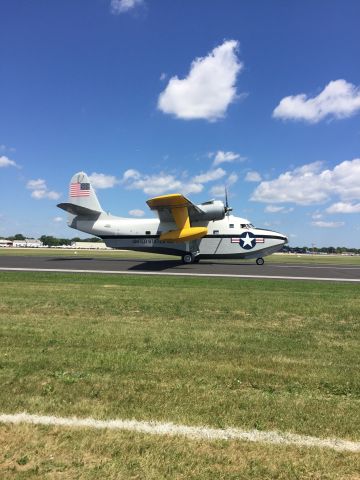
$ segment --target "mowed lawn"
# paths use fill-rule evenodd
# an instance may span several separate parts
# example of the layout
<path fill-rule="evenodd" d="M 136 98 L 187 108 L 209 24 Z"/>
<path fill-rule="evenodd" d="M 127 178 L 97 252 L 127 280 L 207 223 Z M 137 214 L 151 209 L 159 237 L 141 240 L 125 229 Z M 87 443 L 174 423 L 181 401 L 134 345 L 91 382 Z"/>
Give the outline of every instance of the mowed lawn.
<path fill-rule="evenodd" d="M 146 420 L 219 428 L 234 427 L 244 429 L 275 430 L 315 436 L 360 441 L 360 300 L 358 284 L 230 279 L 30 273 L 0 273 L 0 413 L 24 412 L 49 415 Z M 196 441 L 178 437 L 158 437 L 127 432 L 116 432 L 47 427 L 0 425 L 0 478 L 142 478 L 220 478 L 310 478 L 359 479 L 360 455 L 317 448 L 288 447 L 232 441 Z"/>

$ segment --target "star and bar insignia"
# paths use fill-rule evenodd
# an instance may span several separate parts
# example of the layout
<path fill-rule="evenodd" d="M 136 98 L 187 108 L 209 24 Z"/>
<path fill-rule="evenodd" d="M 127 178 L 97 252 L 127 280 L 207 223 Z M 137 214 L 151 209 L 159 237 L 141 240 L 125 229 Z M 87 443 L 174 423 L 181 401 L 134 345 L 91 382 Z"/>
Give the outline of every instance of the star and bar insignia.
<path fill-rule="evenodd" d="M 264 243 L 266 239 L 258 237 L 257 237 L 251 232 L 245 232 L 240 235 L 240 236 L 235 238 L 231 238 L 231 243 L 238 243 L 243 249 L 248 250 L 254 248 L 257 243 Z"/>

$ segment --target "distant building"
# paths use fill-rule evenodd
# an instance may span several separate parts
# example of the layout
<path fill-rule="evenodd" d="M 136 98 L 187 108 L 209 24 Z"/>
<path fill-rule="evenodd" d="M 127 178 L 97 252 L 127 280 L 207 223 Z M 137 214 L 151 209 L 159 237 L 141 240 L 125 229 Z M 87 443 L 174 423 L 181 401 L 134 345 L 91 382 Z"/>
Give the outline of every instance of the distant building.
<path fill-rule="evenodd" d="M 14 243 L 10 240 L 4 239 L 0 239 L 0 247 L 11 247 L 13 244 Z"/>
<path fill-rule="evenodd" d="M 79 249 L 99 249 L 103 250 L 105 249 L 109 249 L 104 242 L 83 242 L 79 241 L 81 242 L 73 242 L 71 245 L 72 248 Z"/>
<path fill-rule="evenodd" d="M 12 246 L 14 247 L 23 248 L 36 248 L 43 247 L 43 242 L 39 241 L 41 240 L 33 239 L 27 239 L 23 240 L 15 240 L 12 242 Z"/>

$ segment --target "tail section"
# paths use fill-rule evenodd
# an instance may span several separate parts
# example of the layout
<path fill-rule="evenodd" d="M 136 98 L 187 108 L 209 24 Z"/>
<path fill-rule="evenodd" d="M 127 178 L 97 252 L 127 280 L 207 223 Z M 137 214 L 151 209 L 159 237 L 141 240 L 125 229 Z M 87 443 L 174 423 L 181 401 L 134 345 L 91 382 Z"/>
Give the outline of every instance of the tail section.
<path fill-rule="evenodd" d="M 86 173 L 80 171 L 73 176 L 70 182 L 69 189 L 68 202 L 57 204 L 58 207 L 66 211 L 73 216 L 77 216 L 98 217 L 103 211 L 98 200 L 95 192 Z M 72 216 L 69 220 L 71 221 Z"/>

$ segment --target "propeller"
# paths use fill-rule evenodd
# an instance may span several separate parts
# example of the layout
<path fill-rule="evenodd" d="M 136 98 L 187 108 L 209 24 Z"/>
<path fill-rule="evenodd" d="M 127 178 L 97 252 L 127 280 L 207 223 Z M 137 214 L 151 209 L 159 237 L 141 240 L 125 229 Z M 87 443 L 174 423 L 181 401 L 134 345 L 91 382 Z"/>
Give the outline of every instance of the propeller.
<path fill-rule="evenodd" d="M 229 207 L 228 199 L 228 195 L 226 185 L 225 188 L 225 214 L 228 215 L 229 215 L 232 210 L 233 210 L 232 207 Z"/>

